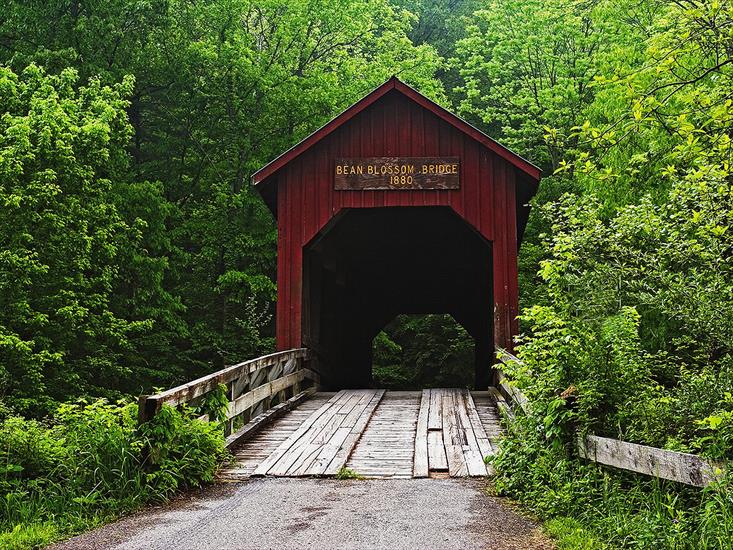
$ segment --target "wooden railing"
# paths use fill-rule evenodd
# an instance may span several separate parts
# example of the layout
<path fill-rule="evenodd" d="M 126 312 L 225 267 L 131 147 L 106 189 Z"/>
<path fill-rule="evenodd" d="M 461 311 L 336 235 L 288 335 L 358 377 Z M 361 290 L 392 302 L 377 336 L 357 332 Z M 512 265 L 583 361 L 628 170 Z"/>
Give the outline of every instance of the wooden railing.
<path fill-rule="evenodd" d="M 604 465 L 698 487 L 704 487 L 723 476 L 723 465 L 693 454 L 676 452 L 589 434 L 585 436 L 578 434 L 576 442 L 579 456 L 589 461 Z M 520 409 L 525 413 L 530 413 L 530 403 L 518 388 L 513 387 L 500 369 L 498 375 L 498 390 L 495 395 L 500 409 L 511 418 L 515 410 Z M 497 358 L 505 365 L 514 362 L 522 365 L 521 360 L 505 350 L 497 348 Z"/>
<path fill-rule="evenodd" d="M 152 419 L 164 405 L 176 406 L 185 404 L 195 407 L 200 406 L 211 392 L 219 391 L 220 385 L 226 386 L 226 395 L 228 402 L 224 427 L 229 447 L 306 398 L 318 388 L 319 375 L 307 367 L 311 358 L 311 353 L 308 349 L 302 348 L 275 353 L 228 367 L 190 382 L 153 395 L 144 395 L 139 398 L 139 422 L 143 423 Z M 208 414 L 201 417 L 208 421 Z"/>

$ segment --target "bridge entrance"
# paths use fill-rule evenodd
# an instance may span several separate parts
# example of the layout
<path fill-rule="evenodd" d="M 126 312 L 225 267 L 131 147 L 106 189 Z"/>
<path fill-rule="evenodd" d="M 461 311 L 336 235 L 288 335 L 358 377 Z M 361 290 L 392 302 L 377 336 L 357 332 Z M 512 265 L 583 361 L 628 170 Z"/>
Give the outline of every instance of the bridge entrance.
<path fill-rule="evenodd" d="M 474 389 L 485 390 L 492 381 L 493 347 L 512 348 L 512 337 L 518 333 L 517 253 L 529 212 L 528 200 L 536 193 L 540 170 L 394 77 L 256 173 L 252 180 L 278 221 L 278 293 L 276 317 L 276 335 L 278 350 L 307 347 L 315 353 L 311 367 L 320 374 L 321 387 L 330 390 L 371 387 L 372 341 L 382 327 L 399 313 L 450 313 L 468 332 L 475 341 Z"/>
<path fill-rule="evenodd" d="M 459 322 L 474 339 L 475 387 L 488 387 L 493 348 L 492 329 L 492 248 L 490 243 L 448 207 L 428 207 L 380 208 L 346 208 L 307 244 L 304 253 L 303 343 L 321 358 L 323 373 L 335 388 L 363 388 L 372 386 L 372 342 L 381 329 L 399 313 L 448 313 Z"/>

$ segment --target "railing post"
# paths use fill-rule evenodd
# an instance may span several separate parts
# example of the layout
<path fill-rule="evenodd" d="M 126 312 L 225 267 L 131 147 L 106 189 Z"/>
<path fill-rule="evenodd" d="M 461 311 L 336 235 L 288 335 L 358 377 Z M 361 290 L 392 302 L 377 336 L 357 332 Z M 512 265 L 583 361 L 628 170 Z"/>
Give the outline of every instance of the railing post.
<path fill-rule="evenodd" d="M 153 397 L 149 395 L 141 395 L 138 399 L 138 424 L 142 424 L 152 419 L 160 410 L 160 402 L 149 398 Z"/>

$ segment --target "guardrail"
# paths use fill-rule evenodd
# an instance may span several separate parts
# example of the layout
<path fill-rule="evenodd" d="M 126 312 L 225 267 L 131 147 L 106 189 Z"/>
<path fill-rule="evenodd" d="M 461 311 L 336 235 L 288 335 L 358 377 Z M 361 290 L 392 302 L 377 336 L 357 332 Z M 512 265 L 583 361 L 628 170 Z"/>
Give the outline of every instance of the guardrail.
<path fill-rule="evenodd" d="M 318 374 L 306 366 L 311 358 L 311 353 L 306 347 L 275 353 L 228 367 L 190 382 L 153 395 L 144 395 L 139 398 L 138 419 L 140 423 L 150 421 L 166 405 L 175 406 L 186 404 L 197 406 L 204 402 L 207 395 L 225 385 L 228 402 L 224 427 L 228 447 L 241 440 L 266 423 L 272 420 L 316 391 L 320 378 Z M 201 418 L 208 421 L 208 414 Z"/>
<path fill-rule="evenodd" d="M 576 441 L 579 457 L 603 465 L 698 487 L 704 487 L 723 476 L 723 465 L 697 455 L 667 450 L 589 434 L 584 436 L 579 434 Z M 498 390 L 495 395 L 500 409 L 510 417 L 514 417 L 514 411 L 517 407 L 526 413 L 530 413 L 530 403 L 520 390 L 511 384 L 500 369 L 498 375 Z M 511 362 L 522 364 L 521 360 L 505 350 L 497 348 L 497 359 L 505 365 Z"/>

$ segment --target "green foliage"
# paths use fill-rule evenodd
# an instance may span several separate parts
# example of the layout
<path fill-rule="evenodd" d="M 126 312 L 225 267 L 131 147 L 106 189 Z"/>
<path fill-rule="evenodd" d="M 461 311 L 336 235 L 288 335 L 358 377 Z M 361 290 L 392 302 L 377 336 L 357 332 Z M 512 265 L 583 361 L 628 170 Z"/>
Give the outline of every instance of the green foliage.
<path fill-rule="evenodd" d="M 165 405 L 152 421 L 141 426 L 141 439 L 146 445 L 147 459 L 142 465 L 149 471 L 146 481 L 149 487 L 161 498 L 171 495 L 180 487 L 197 486 L 212 481 L 217 467 L 225 457 L 223 431 L 219 423 L 196 420 L 198 413 L 185 409 L 181 411 Z"/>
<path fill-rule="evenodd" d="M 202 404 L 196 408 L 196 414 L 207 415 L 213 421 L 222 423 L 227 419 L 227 415 L 229 403 L 228 394 L 228 387 L 224 384 L 219 384 L 216 389 L 205 394 Z"/>
<path fill-rule="evenodd" d="M 436 51 L 443 57 L 449 57 L 454 51 L 457 43 L 463 36 L 466 19 L 481 6 L 480 0 L 396 0 L 392 4 L 405 8 L 417 18 L 409 32 L 410 39 L 416 44 L 429 44 L 435 47 Z M 445 82 L 445 75 L 441 75 L 443 82 Z"/>
<path fill-rule="evenodd" d="M 646 548 L 730 548 L 733 504 L 729 479 L 702 492 L 611 473 L 579 462 L 572 452 L 575 434 L 587 430 L 610 437 L 722 459 L 733 457 L 730 422 L 732 414 L 733 303 L 731 262 L 721 261 L 733 246 L 729 232 L 714 229 L 733 223 L 730 182 L 685 179 L 673 184 L 667 202 L 657 206 L 650 198 L 622 209 L 608 220 L 598 199 L 568 196 L 548 209 L 553 232 L 547 245 L 551 256 L 541 264 L 548 303 L 528 308 L 522 318 L 528 331 L 518 346 L 523 363 L 506 369 L 532 403 L 530 417 L 520 417 L 512 427 L 496 462 L 499 490 L 522 499 L 544 517 L 572 516 L 613 547 L 634 546 Z"/>
<path fill-rule="evenodd" d="M 568 517 L 560 517 L 547 521 L 544 525 L 544 530 L 557 541 L 557 546 L 559 550 L 603 550 L 608 547 L 596 539 L 578 520 Z"/>
<path fill-rule="evenodd" d="M 606 63 L 594 78 L 595 100 L 586 113 L 587 119 L 568 133 L 568 138 L 578 145 L 577 151 L 568 155 L 559 171 L 575 176 L 583 187 L 601 198 L 608 207 L 633 201 L 648 193 L 658 202 L 665 200 L 667 192 L 674 183 L 681 179 L 713 181 L 730 177 L 730 130 L 732 115 L 730 91 L 733 80 L 730 27 L 733 14 L 730 4 L 713 0 L 702 0 L 685 3 L 644 2 L 622 7 L 638 18 L 643 39 L 635 49 L 641 54 L 631 57 L 636 61 L 614 58 L 615 64 Z M 628 15 L 611 10 L 606 14 L 618 25 L 625 25 L 624 32 L 629 32 Z"/>
<path fill-rule="evenodd" d="M 610 35 L 612 56 L 595 57 L 591 101 L 580 107 L 582 123 L 568 129 L 566 121 L 547 131 L 548 146 L 558 147 L 563 156 L 550 183 L 572 190 L 540 208 L 533 260 L 538 264 L 538 278 L 526 277 L 535 300 L 521 315 L 525 332 L 517 346 L 523 364 L 507 367 L 508 374 L 531 401 L 530 413 L 508 424 L 508 434 L 495 461 L 498 489 L 525 502 L 543 518 L 574 518 L 549 524 L 562 540 L 582 539 L 583 531 L 613 548 L 731 548 L 733 502 L 729 477 L 701 491 L 603 468 L 580 461 L 574 453 L 576 433 L 588 432 L 669 449 L 691 452 L 726 462 L 733 457 L 731 430 L 733 383 L 733 239 L 733 191 L 730 167 L 731 11 L 727 5 L 705 1 L 678 3 L 646 2 L 615 6 L 597 3 L 589 15 L 594 26 L 602 23 L 615 31 Z M 635 35 L 645 38 L 634 45 L 627 40 Z"/>
<path fill-rule="evenodd" d="M 53 401 L 85 394 L 116 397 L 192 377 L 272 348 L 276 232 L 270 213 L 248 183 L 252 172 L 394 73 L 444 102 L 441 84 L 432 77 L 440 61 L 430 45 L 414 46 L 407 37 L 414 17 L 385 1 L 219 1 L 199 3 L 117 0 L 103 3 L 82 1 L 64 5 L 44 2 L 10 3 L 0 21 L 2 122 L 0 243 L 6 254 L 0 261 L 0 389 L 19 409 L 39 415 L 53 407 Z"/>
<path fill-rule="evenodd" d="M 364 477 L 355 471 L 349 468 L 343 467 L 336 473 L 336 479 L 341 480 L 346 480 L 350 479 L 361 480 L 365 479 Z"/>
<path fill-rule="evenodd" d="M 520 348 L 527 365 L 513 373 L 534 400 L 549 400 L 567 388 L 575 388 L 574 421 L 602 433 L 659 446 L 700 450 L 715 458 L 730 456 L 730 426 L 733 342 L 733 265 L 722 260 L 733 245 L 729 232 L 714 229 L 733 224 L 729 184 L 683 181 L 673 187 L 669 201 L 659 207 L 649 200 L 623 209 L 611 221 L 604 221 L 598 201 L 568 197 L 553 209 L 552 257 L 541 265 L 550 304 L 529 308 L 523 317 L 532 332 Z"/>
<path fill-rule="evenodd" d="M 54 526 L 49 524 L 42 524 L 24 525 L 18 524 L 11 532 L 0 532 L 0 547 L 10 550 L 25 550 L 31 548 L 40 548 L 59 537 L 59 535 Z"/>
<path fill-rule="evenodd" d="M 373 369 L 374 383 L 379 387 L 395 389 L 404 389 L 430 387 L 471 387 L 474 381 L 474 356 L 473 341 L 466 331 L 449 315 L 401 315 L 396 318 L 375 338 L 373 346 Z"/>
<path fill-rule="evenodd" d="M 131 78 L 112 86 L 103 86 L 97 78 L 80 87 L 76 71 L 68 68 L 54 77 L 33 64 L 18 75 L 0 66 L 0 103 L 3 107 L 0 128 L 0 260 L 0 391 L 20 410 L 42 413 L 51 398 L 58 399 L 82 393 L 100 393 L 109 388 L 130 390 L 130 368 L 135 365 L 136 338 L 153 326 L 153 316 L 131 314 L 125 296 L 128 268 L 121 267 L 130 257 L 160 261 L 149 257 L 144 247 L 145 222 L 135 217 L 126 219 L 118 208 L 118 192 L 134 195 L 122 180 L 126 167 L 125 147 L 132 131 L 126 119 L 127 97 L 134 83 Z M 137 286 L 141 293 L 148 291 L 148 299 L 137 299 L 142 307 L 160 296 L 144 282 Z M 153 202 L 159 191 L 139 185 Z M 146 273 L 154 277 L 159 269 L 151 267 Z"/>
<path fill-rule="evenodd" d="M 567 152 L 564 147 L 558 147 L 558 133 L 582 123 L 583 110 L 593 99 L 592 80 L 600 62 L 598 55 L 610 38 L 609 30 L 603 28 L 602 22 L 594 19 L 594 9 L 587 4 L 571 0 L 491 0 L 473 15 L 464 39 L 459 40 L 453 65 L 457 66 L 463 80 L 458 91 L 460 112 L 474 120 L 506 145 L 519 151 L 545 169 L 554 170 Z"/>
<path fill-rule="evenodd" d="M 546 521 L 546 530 L 558 539 L 559 548 L 632 548 L 730 549 L 733 532 L 733 494 L 730 479 L 714 484 L 702 491 L 633 474 L 628 474 L 577 461 L 569 452 L 570 446 L 550 446 L 543 437 L 544 426 L 540 415 L 520 416 L 508 426 L 507 437 L 502 440 L 500 452 L 492 462 L 497 472 L 496 486 L 499 493 L 515 496 Z"/>
<path fill-rule="evenodd" d="M 0 494 L 0 539 L 5 547 L 26 548 L 44 544 L 59 537 L 75 533 L 138 507 L 145 502 L 163 500 L 182 487 L 197 486 L 211 481 L 218 466 L 225 457 L 221 425 L 196 420 L 193 412 L 165 407 L 153 421 L 137 428 L 137 404 L 111 404 L 100 400 L 87 403 L 61 405 L 53 417 L 45 421 L 29 420 L 10 415 L 0 423 Z"/>

